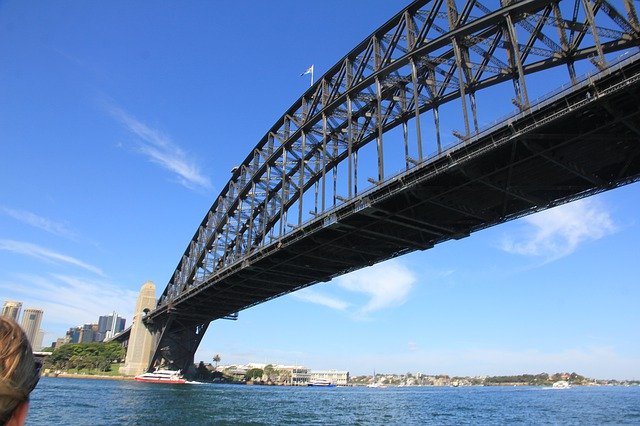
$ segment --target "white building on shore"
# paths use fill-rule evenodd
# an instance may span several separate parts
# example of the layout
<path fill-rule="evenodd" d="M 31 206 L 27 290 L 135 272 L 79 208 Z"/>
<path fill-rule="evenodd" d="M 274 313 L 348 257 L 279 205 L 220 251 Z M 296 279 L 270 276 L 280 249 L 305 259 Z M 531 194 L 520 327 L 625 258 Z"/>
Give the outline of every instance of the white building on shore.
<path fill-rule="evenodd" d="M 313 370 L 309 372 L 309 378 L 311 381 L 319 379 L 323 379 L 329 381 L 329 382 L 338 386 L 347 386 L 349 383 L 349 372 L 345 371 L 331 370 Z"/>

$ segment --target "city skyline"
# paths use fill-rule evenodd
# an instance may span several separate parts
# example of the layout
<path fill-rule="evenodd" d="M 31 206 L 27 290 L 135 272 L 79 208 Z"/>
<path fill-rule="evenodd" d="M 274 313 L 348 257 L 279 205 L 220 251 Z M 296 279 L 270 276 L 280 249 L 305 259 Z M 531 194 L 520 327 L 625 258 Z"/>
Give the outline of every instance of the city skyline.
<path fill-rule="evenodd" d="M 101 314 L 114 311 L 131 320 L 140 287 L 147 279 L 156 283 L 156 298 L 164 288 L 198 225 L 236 167 L 283 112 L 309 87 L 309 75 L 299 76 L 313 64 L 316 80 L 363 39 L 408 3 L 356 0 L 346 3 L 330 0 L 321 4 L 302 4 L 290 1 L 253 5 L 240 16 L 231 4 L 146 5 L 142 4 L 43 4 L 37 8 L 13 0 L 0 4 L 0 86 L 4 101 L 0 106 L 0 159 L 0 300 L 18 300 L 44 310 L 45 344 L 65 335 L 69 327 L 92 323 Z M 640 257 L 638 212 L 640 185 L 634 184 L 514 221 L 334 279 L 241 312 L 238 321 L 212 322 L 195 358 L 207 362 L 218 353 L 226 364 L 259 361 L 311 365 L 319 369 L 348 369 L 354 374 L 366 374 L 392 364 L 401 372 L 416 371 L 464 376 L 573 371 L 595 378 L 640 379 L 639 287 L 635 264 Z M 443 136 L 459 126 L 442 117 Z M 539 82 L 529 88 L 543 94 L 555 88 Z M 488 121 L 491 106 L 478 102 Z M 273 25 L 284 20 L 300 25 Z"/>

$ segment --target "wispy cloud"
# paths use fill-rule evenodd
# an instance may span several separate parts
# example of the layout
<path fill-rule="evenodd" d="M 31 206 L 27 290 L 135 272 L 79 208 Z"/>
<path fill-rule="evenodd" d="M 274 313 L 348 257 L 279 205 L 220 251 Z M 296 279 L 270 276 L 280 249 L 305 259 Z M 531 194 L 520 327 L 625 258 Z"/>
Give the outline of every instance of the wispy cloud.
<path fill-rule="evenodd" d="M 190 189 L 210 189 L 212 185 L 208 177 L 203 174 L 194 160 L 188 157 L 187 153 L 172 141 L 170 137 L 157 129 L 152 128 L 113 104 L 108 104 L 106 108 L 110 115 L 120 122 L 128 131 L 136 137 L 137 149 L 150 161 L 177 175 L 181 184 Z"/>
<path fill-rule="evenodd" d="M 77 237 L 76 233 L 63 224 L 38 215 L 28 211 L 8 208 L 0 205 L 0 213 L 4 214 L 28 225 L 41 229 L 52 234 L 75 240 Z"/>
<path fill-rule="evenodd" d="M 398 306 L 405 302 L 416 279 L 412 272 L 397 260 L 390 260 L 371 267 L 357 271 L 351 273 L 338 278 L 337 282 L 340 287 L 353 292 L 363 293 L 369 297 L 369 301 L 357 312 L 362 315 L 366 315 L 379 310 L 394 306 Z"/>
<path fill-rule="evenodd" d="M 296 298 L 296 299 L 328 307 L 333 309 L 340 310 L 345 310 L 350 304 L 337 298 L 326 295 L 312 289 L 308 288 L 306 289 L 300 290 L 292 294 L 292 297 Z"/>
<path fill-rule="evenodd" d="M 16 241 L 12 240 L 0 239 L 0 250 L 7 251 L 32 257 L 42 260 L 59 264 L 61 263 L 76 266 L 104 277 L 103 271 L 99 268 L 81 261 L 73 257 L 56 252 L 31 243 Z"/>
<path fill-rule="evenodd" d="M 66 275 L 45 275 L 18 274 L 12 279 L 5 281 L 0 281 L 0 290 L 18 300 L 23 300 L 26 307 L 37 307 L 44 310 L 44 319 L 43 328 L 49 332 L 54 333 L 50 338 L 63 337 L 55 335 L 63 332 L 66 328 L 82 324 L 95 322 L 99 316 L 115 311 L 123 317 L 130 323 L 137 296 L 136 292 L 125 289 L 102 279 L 96 280 L 89 280 Z"/>
<path fill-rule="evenodd" d="M 616 227 L 609 213 L 597 200 L 589 199 L 583 199 L 535 214 L 522 219 L 524 226 L 513 235 L 503 239 L 500 246 L 506 252 L 528 256 L 542 257 L 548 260 L 554 260 L 573 253 L 581 243 L 599 239 L 616 231 Z"/>

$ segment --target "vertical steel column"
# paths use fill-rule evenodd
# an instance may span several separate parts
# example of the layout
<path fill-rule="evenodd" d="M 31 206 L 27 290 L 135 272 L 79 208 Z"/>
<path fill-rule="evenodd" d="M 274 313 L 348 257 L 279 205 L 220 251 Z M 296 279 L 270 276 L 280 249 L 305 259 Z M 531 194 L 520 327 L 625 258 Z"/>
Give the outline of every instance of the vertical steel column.
<path fill-rule="evenodd" d="M 255 181 L 252 181 L 251 188 L 251 196 L 250 211 L 249 222 L 247 232 L 247 246 L 246 250 L 247 254 L 251 253 L 253 245 L 253 239 L 254 241 L 253 235 L 254 217 L 256 193 L 256 185 Z"/>
<path fill-rule="evenodd" d="M 316 149 L 315 158 L 314 176 L 315 180 L 314 187 L 314 215 L 317 216 L 318 212 L 318 202 L 319 188 L 319 184 L 317 176 L 319 171 L 320 163 L 320 157 L 321 153 Z"/>
<path fill-rule="evenodd" d="M 298 200 L 299 206 L 298 221 L 298 225 L 302 225 L 303 207 L 304 181 L 305 168 L 306 146 L 306 135 L 304 131 L 302 131 L 301 153 L 299 173 L 299 193 Z"/>
<path fill-rule="evenodd" d="M 423 158 L 422 142 L 421 137 L 420 119 L 419 100 L 417 69 L 414 58 L 411 58 L 410 61 L 412 69 L 412 75 L 413 97 L 416 129 L 418 156 L 418 160 L 421 162 Z"/>
<path fill-rule="evenodd" d="M 323 212 L 327 209 L 325 208 L 326 198 L 326 180 L 327 158 L 327 118 L 325 113 L 323 112 L 322 116 L 323 120 L 323 130 L 322 153 L 322 173 L 321 180 L 322 178 L 321 189 L 321 212 Z"/>
<path fill-rule="evenodd" d="M 521 109 L 525 109 L 529 107 L 529 103 L 522 64 L 520 56 L 517 35 L 510 15 L 508 13 L 504 15 L 507 28 L 507 32 L 512 50 L 506 50 L 511 60 L 511 66 L 515 66 L 518 73 L 518 79 L 514 81 L 514 87 L 516 92 L 517 100 L 521 104 L 517 106 Z M 503 0 L 502 2 L 504 6 L 505 1 Z"/>
<path fill-rule="evenodd" d="M 572 52 L 566 35 L 565 28 L 564 20 L 562 16 L 557 2 L 552 3 L 552 7 L 556 23 L 556 26 L 563 51 L 564 54 L 567 59 L 567 66 L 570 78 L 571 78 L 572 84 L 576 84 L 577 80 L 574 64 L 572 58 L 573 52 Z"/>
<path fill-rule="evenodd" d="M 640 32 L 640 25 L 638 21 L 638 18 L 633 0 L 624 0 L 624 2 L 625 8 L 627 12 L 628 20 L 631 25 L 636 32 Z"/>
<path fill-rule="evenodd" d="M 347 96 L 347 134 L 348 142 L 347 151 L 348 173 L 348 196 L 350 199 L 353 195 L 352 190 L 353 181 L 352 183 L 353 171 L 353 155 L 352 114 L 352 102 L 350 96 Z"/>
<path fill-rule="evenodd" d="M 287 151 L 284 143 L 282 146 L 282 177 L 280 201 L 280 218 L 279 235 L 280 239 L 284 234 L 282 233 L 287 230 L 284 229 L 285 216 L 286 192 L 287 172 L 286 168 L 287 160 Z"/>
<path fill-rule="evenodd" d="M 381 83 L 377 77 L 375 81 L 376 85 L 376 95 L 377 99 L 376 110 L 377 138 L 377 152 L 378 160 L 377 158 L 378 168 L 378 178 L 377 180 L 380 184 L 384 179 L 384 168 L 383 145 L 383 134 L 382 111 L 382 100 Z"/>
<path fill-rule="evenodd" d="M 403 119 L 402 123 L 403 133 L 404 150 L 405 158 L 405 169 L 408 170 L 409 168 L 409 160 L 408 135 L 408 127 L 407 120 Z M 404 115 L 407 110 L 406 87 L 402 86 L 400 90 L 400 95 L 399 99 L 401 108 L 401 114 L 404 118 Z"/>
<path fill-rule="evenodd" d="M 335 162 L 336 157 L 337 159 L 338 153 L 338 141 L 337 136 L 334 135 L 332 138 L 333 142 L 333 150 L 334 156 L 333 156 L 335 164 L 334 163 L 333 172 L 333 205 L 334 209 L 336 207 L 337 197 L 337 162 Z"/>
<path fill-rule="evenodd" d="M 224 246 L 223 247 L 222 259 L 221 257 L 222 264 L 224 267 L 227 263 L 227 259 L 229 248 L 228 249 L 229 244 L 229 240 L 230 220 L 229 215 L 227 215 L 226 220 L 225 234 L 223 242 Z M 224 198 L 226 204 L 227 197 Z"/>
<path fill-rule="evenodd" d="M 598 68 L 604 69 L 606 62 L 603 51 L 600 41 L 598 32 L 597 28 L 595 24 L 595 17 L 592 9 L 589 0 L 582 0 L 586 15 L 596 47 L 598 53 L 599 59 L 597 63 Z"/>
<path fill-rule="evenodd" d="M 271 171 L 271 165 L 267 163 L 266 168 L 266 183 L 264 203 L 262 211 L 262 228 L 261 232 L 262 236 L 262 240 L 266 242 L 267 237 L 266 232 L 266 227 L 269 220 L 269 214 L 268 210 L 270 197 L 271 197 L 270 189 Z M 270 134 L 268 138 L 273 138 Z"/>
<path fill-rule="evenodd" d="M 243 198 L 240 198 L 238 205 L 236 209 L 236 214 L 234 215 L 237 225 L 236 224 L 235 241 L 235 251 L 237 255 L 241 255 L 241 244 L 240 233 L 242 226 L 242 219 L 241 215 L 242 213 L 242 208 L 244 200 Z"/>
<path fill-rule="evenodd" d="M 470 132 L 469 121 L 466 100 L 466 92 L 465 90 L 466 86 L 461 53 L 456 37 L 451 37 L 451 44 L 454 50 L 457 71 L 461 105 L 465 127 L 465 136 L 469 138 Z M 457 25 L 458 15 L 455 0 L 447 0 L 447 16 L 449 24 L 449 30 L 452 31 L 456 29 Z"/>

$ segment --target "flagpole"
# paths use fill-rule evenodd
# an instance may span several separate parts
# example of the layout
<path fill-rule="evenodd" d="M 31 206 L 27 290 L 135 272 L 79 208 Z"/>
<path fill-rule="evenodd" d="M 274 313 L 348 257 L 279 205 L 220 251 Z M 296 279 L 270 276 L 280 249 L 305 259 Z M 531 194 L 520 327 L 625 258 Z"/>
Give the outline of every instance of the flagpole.
<path fill-rule="evenodd" d="M 312 65 L 311 68 L 311 86 L 309 87 L 313 86 L 314 80 L 314 65 Z"/>

